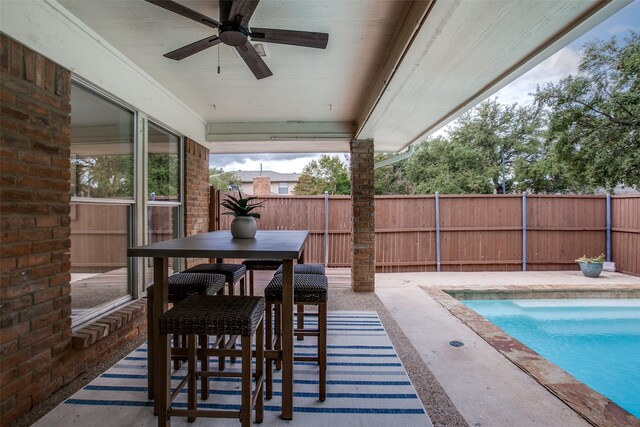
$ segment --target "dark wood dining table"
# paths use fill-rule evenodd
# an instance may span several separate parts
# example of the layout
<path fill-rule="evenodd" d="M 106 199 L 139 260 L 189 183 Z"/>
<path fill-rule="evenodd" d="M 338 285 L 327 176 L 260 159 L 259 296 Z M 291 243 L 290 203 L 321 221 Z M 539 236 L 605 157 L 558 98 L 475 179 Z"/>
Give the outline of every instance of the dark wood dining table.
<path fill-rule="evenodd" d="M 153 257 L 154 275 L 153 325 L 158 325 L 158 317 L 168 309 L 168 258 L 180 258 L 283 259 L 282 352 L 276 356 L 282 359 L 282 407 L 281 418 L 287 420 L 293 419 L 293 372 L 294 314 L 294 261 L 303 262 L 304 245 L 309 235 L 308 231 L 265 230 L 258 231 L 254 239 L 233 239 L 229 231 L 217 231 L 130 248 L 126 251 L 129 257 Z M 159 383 L 170 374 L 170 345 L 168 336 L 160 338 L 157 326 L 152 328 L 155 345 L 155 357 L 151 358 L 154 364 L 155 385 Z M 169 403 L 169 392 L 156 397 L 156 408 Z M 158 367 L 166 366 L 164 372 Z"/>

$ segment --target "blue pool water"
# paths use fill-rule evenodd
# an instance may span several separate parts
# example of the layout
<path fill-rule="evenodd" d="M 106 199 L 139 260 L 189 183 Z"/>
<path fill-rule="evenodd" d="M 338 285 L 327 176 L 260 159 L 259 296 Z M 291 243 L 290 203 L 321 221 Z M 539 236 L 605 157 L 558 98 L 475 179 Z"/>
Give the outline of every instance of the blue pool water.
<path fill-rule="evenodd" d="M 466 300 L 462 302 L 524 344 L 631 413 L 640 418 L 640 299 L 573 299 L 569 300 L 547 299 L 517 300 Z"/>

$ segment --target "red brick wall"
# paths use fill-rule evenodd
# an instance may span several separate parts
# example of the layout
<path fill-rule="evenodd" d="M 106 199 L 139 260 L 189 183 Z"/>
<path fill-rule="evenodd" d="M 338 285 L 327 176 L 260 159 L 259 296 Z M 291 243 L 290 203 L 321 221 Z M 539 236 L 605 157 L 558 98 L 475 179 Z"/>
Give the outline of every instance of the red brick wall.
<path fill-rule="evenodd" d="M 375 232 L 374 183 L 374 161 L 373 140 L 352 140 L 350 145 L 351 157 L 351 170 L 352 228 L 352 258 L 353 262 L 352 269 L 352 287 L 354 291 L 371 292 L 375 290 Z"/>
<path fill-rule="evenodd" d="M 70 72 L 5 36 L 0 34 L 0 83 L 1 105 L 0 122 L 1 246 L 0 297 L 2 304 L 0 311 L 0 415 L 4 425 L 48 396 L 76 375 L 76 366 L 65 358 L 71 346 L 69 250 L 70 244 L 69 192 L 70 188 Z"/>
<path fill-rule="evenodd" d="M 209 168 L 209 150 L 192 140 L 185 138 L 184 143 L 184 167 L 185 187 L 184 191 L 185 209 L 185 235 L 187 236 L 209 232 L 209 184 L 208 180 Z M 202 259 L 194 263 L 194 261 L 187 259 L 187 267 L 201 263 Z"/>

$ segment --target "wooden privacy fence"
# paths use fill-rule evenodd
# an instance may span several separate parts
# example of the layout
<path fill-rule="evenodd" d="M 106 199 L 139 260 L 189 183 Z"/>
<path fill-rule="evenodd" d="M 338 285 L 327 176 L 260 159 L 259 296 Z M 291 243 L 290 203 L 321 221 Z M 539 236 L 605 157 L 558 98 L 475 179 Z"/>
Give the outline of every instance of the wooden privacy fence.
<path fill-rule="evenodd" d="M 576 270 L 577 266 L 574 259 L 584 254 L 591 256 L 607 253 L 607 196 L 493 195 L 428 195 L 424 196 L 377 196 L 375 202 L 376 250 L 376 269 L 380 272 L 425 271 L 505 271 L 536 270 Z M 310 237 L 305 249 L 307 262 L 324 263 L 325 233 L 325 196 L 269 196 L 259 198 L 265 202 L 259 222 L 259 229 L 310 230 Z M 640 275 L 640 196 L 613 196 L 611 200 L 610 253 L 619 271 Z M 351 205 L 349 196 L 329 196 L 328 204 L 328 267 L 347 267 L 351 265 Z M 211 229 L 228 229 L 233 216 L 221 215 L 219 203 L 225 194 L 211 191 Z"/>

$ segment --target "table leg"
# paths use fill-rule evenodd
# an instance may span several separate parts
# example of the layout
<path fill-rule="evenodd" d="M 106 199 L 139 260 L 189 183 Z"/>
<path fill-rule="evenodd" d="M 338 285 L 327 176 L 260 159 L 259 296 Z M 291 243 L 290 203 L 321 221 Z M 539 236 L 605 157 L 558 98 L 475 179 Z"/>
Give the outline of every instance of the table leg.
<path fill-rule="evenodd" d="M 152 322 L 153 326 L 152 330 L 154 347 L 147 350 L 154 353 L 151 360 L 154 366 L 149 368 L 155 378 L 155 395 L 154 405 L 156 414 L 166 413 L 166 409 L 168 405 L 170 393 L 170 388 L 164 386 L 170 374 L 170 352 L 169 339 L 168 335 L 159 336 L 159 316 L 168 310 L 168 258 L 154 258 L 154 305 Z M 160 410 L 164 407 L 164 411 Z"/>
<path fill-rule="evenodd" d="M 294 269 L 293 260 L 286 258 L 283 263 L 282 316 L 282 409 L 281 418 L 285 420 L 293 420 L 293 337 L 294 321 L 293 317 L 294 303 L 294 288 L 293 284 L 294 274 Z"/>

